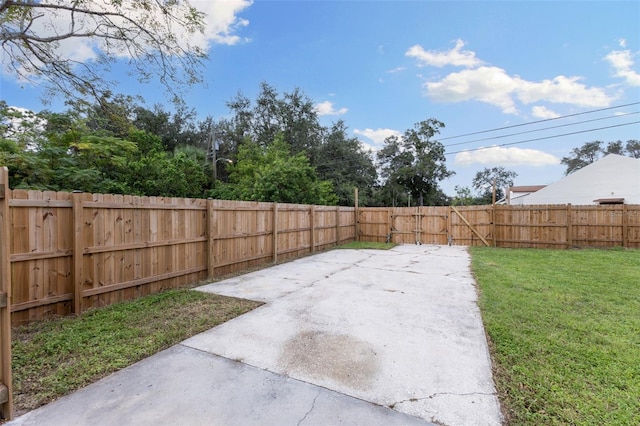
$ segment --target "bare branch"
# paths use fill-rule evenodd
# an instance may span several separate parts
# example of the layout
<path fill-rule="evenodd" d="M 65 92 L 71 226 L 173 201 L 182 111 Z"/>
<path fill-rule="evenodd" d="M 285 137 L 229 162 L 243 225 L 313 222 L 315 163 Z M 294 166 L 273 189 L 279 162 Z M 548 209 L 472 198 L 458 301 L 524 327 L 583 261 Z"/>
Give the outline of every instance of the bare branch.
<path fill-rule="evenodd" d="M 128 0 L 124 2 L 109 0 L 90 2 L 38 2 L 9 0 L 0 2 L 0 44 L 5 53 L 4 68 L 21 79 L 33 82 L 44 82 L 48 87 L 62 91 L 66 96 L 74 98 L 99 95 L 112 84 L 100 77 L 109 71 L 111 63 L 117 58 L 126 57 L 141 82 L 156 76 L 174 97 L 178 88 L 201 82 L 200 66 L 205 55 L 197 46 L 189 44 L 187 35 L 204 30 L 203 14 L 191 7 L 187 0 L 166 1 L 156 0 Z M 70 60 L 60 49 L 63 42 L 71 39 L 86 39 L 92 47 L 93 57 L 86 61 Z"/>

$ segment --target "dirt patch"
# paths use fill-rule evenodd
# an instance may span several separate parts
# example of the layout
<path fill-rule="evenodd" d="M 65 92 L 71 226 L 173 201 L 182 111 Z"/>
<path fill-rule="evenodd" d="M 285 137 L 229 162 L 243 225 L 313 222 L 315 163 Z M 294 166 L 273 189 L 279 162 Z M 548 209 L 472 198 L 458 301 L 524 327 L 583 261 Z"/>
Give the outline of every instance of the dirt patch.
<path fill-rule="evenodd" d="M 372 346 L 366 342 L 347 335 L 335 335 L 314 331 L 306 331 L 298 334 L 286 343 L 279 361 L 279 364 L 286 374 L 293 375 L 297 373 L 316 379 L 327 379 L 335 381 L 354 389 L 363 389 L 374 380 L 378 369 L 378 360 L 377 355 Z"/>

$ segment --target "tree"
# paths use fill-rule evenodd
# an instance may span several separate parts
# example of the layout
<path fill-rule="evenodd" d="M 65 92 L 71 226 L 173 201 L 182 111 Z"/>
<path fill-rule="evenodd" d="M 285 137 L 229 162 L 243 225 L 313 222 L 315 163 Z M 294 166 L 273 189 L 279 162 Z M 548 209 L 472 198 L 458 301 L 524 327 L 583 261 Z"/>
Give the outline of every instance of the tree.
<path fill-rule="evenodd" d="M 367 205 L 377 178 L 377 174 L 370 151 L 365 150 L 363 146 L 357 138 L 348 138 L 347 133 L 347 127 L 341 119 L 332 126 L 325 140 L 318 149 L 316 158 L 317 168 L 317 173 L 320 179 L 331 181 L 335 192 L 339 199 L 338 204 L 352 206 L 354 202 L 354 188 L 359 188 L 359 204 Z"/>
<path fill-rule="evenodd" d="M 640 159 L 640 140 L 628 140 L 626 144 L 625 149 L 627 153 L 627 155 L 633 158 Z"/>
<path fill-rule="evenodd" d="M 609 142 L 605 148 L 603 148 L 604 142 L 598 141 L 588 142 L 577 148 L 572 149 L 569 156 L 562 158 L 561 163 L 566 166 L 565 175 L 571 174 L 575 171 L 596 161 L 603 156 L 610 154 L 624 155 L 636 158 L 640 158 L 640 141 L 636 140 L 628 140 L 624 146 L 622 141 Z"/>
<path fill-rule="evenodd" d="M 378 153 L 378 157 L 381 167 L 381 173 L 386 185 L 397 185 L 412 196 L 420 207 L 426 203 L 431 205 L 440 204 L 446 202 L 438 183 L 448 177 L 452 176 L 454 172 L 447 169 L 445 163 L 444 146 L 439 142 L 430 139 L 437 134 L 444 123 L 434 119 L 427 120 L 417 123 L 414 128 L 406 130 L 401 138 L 396 136 L 390 136 L 385 141 L 385 145 Z"/>
<path fill-rule="evenodd" d="M 312 102 L 298 87 L 292 93 L 285 93 L 281 96 L 275 88 L 263 81 L 260 86 L 261 89 L 254 104 L 240 93 L 227 104 L 234 114 L 234 118 L 230 122 L 234 127 L 226 134 L 239 143 L 247 137 L 266 147 L 273 142 L 278 134 L 282 134 L 282 138 L 291 148 L 292 155 L 303 152 L 311 158 L 313 157 L 317 148 L 321 142 L 323 129 L 319 122 Z"/>
<path fill-rule="evenodd" d="M 230 180 L 237 199 L 252 201 L 335 205 L 337 201 L 330 182 L 319 180 L 307 157 L 302 152 L 291 156 L 288 145 L 283 141 L 282 135 L 278 134 L 273 142 L 266 148 L 253 141 L 248 140 L 240 146 L 238 154 L 237 163 L 230 166 Z"/>
<path fill-rule="evenodd" d="M 504 188 L 513 186 L 514 180 L 518 175 L 516 172 L 507 170 L 503 167 L 494 167 L 490 169 L 486 168 L 477 172 L 472 182 L 472 187 L 477 191 L 479 191 L 479 201 L 483 204 L 491 204 L 493 197 L 493 188 L 495 184 L 496 200 L 499 200 L 505 196 Z"/>
<path fill-rule="evenodd" d="M 453 198 L 452 205 L 457 206 L 473 205 L 475 201 L 475 197 L 473 196 L 470 188 L 465 186 L 466 187 L 462 187 L 456 184 L 455 188 L 456 194 Z"/>
<path fill-rule="evenodd" d="M 100 100 L 114 83 L 103 78 L 116 58 L 126 58 L 132 70 L 142 83 L 157 77 L 170 93 L 176 95 L 176 87 L 193 84 L 201 81 L 200 65 L 206 54 L 200 47 L 190 41 L 193 34 L 203 32 L 205 26 L 203 14 L 189 4 L 187 0 L 162 1 L 158 0 L 48 1 L 6 0 L 0 2 L 0 41 L 4 55 L 3 66 L 19 79 L 34 82 L 44 81 L 50 93 L 76 99 L 88 96 Z M 91 51 L 90 60 L 79 59 L 77 54 L 69 54 L 63 47 L 72 39 L 84 39 L 86 49 Z"/>

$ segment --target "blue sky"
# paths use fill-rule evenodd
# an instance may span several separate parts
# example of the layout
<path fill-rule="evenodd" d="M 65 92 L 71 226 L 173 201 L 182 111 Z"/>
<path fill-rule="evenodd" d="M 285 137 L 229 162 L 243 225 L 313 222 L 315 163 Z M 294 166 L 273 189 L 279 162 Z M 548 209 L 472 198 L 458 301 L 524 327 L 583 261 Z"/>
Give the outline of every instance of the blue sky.
<path fill-rule="evenodd" d="M 485 167 L 503 166 L 520 174 L 515 184 L 548 184 L 561 178 L 565 169 L 558 161 L 584 142 L 640 139 L 640 124 L 629 124 L 640 120 L 640 105 L 618 106 L 640 102 L 640 2 L 542 1 L 531 2 L 509 1 L 490 2 L 424 1 L 225 1 L 191 1 L 194 5 L 209 13 L 206 40 L 210 58 L 204 71 L 206 85 L 191 88 L 183 99 L 203 117 L 222 117 L 229 114 L 226 104 L 238 91 L 253 100 L 263 80 L 282 93 L 298 87 L 315 102 L 323 125 L 342 119 L 352 133 L 373 150 L 380 147 L 385 136 L 401 133 L 423 119 L 436 118 L 447 125 L 438 137 L 447 148 L 447 166 L 457 173 L 441 185 L 452 196 L 456 185 L 469 186 L 475 173 Z M 42 110 L 38 87 L 21 87 L 8 75 L 2 75 L 1 97 L 11 105 Z M 116 92 L 143 95 L 149 107 L 158 102 L 170 106 L 161 89 L 152 83 L 144 85 L 115 73 L 114 77 L 121 82 Z M 551 118 L 555 120 L 464 137 L 455 136 L 518 125 Z M 520 143 L 526 140 L 581 131 L 585 133 Z M 622 124 L 627 125 L 590 132 L 586 130 Z M 514 145 L 462 152 L 498 144 Z"/>

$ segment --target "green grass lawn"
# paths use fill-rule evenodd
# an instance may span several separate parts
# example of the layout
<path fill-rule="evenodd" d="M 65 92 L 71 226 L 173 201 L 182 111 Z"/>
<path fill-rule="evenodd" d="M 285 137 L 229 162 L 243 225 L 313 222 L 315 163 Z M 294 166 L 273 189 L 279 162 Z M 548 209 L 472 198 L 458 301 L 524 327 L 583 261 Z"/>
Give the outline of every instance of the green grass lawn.
<path fill-rule="evenodd" d="M 559 250 L 503 249 L 472 247 L 470 251 L 480 293 L 479 303 L 490 343 L 494 367 L 494 376 L 507 422 L 513 425 L 640 425 L 640 251 L 616 249 L 606 250 Z"/>
<path fill-rule="evenodd" d="M 254 308 L 261 303 L 183 289 L 177 289 L 89 311 L 77 317 L 67 317 L 34 323 L 27 326 L 14 328 L 12 335 L 12 361 L 14 392 L 14 403 L 17 415 L 47 403 L 194 335 L 229 320 Z"/>

